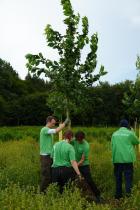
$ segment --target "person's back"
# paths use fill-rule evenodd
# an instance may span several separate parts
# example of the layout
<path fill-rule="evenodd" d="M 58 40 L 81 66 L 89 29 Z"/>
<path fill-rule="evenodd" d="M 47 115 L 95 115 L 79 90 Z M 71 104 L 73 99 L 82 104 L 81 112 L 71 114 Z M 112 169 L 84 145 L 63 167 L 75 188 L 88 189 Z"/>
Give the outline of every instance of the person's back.
<path fill-rule="evenodd" d="M 135 144 L 139 144 L 139 142 L 137 138 L 133 132 L 127 128 L 125 127 L 121 127 L 120 129 L 113 133 L 111 143 L 112 141 L 112 155 L 113 163 L 127 163 L 134 162 L 136 159 L 134 147 Z"/>
<path fill-rule="evenodd" d="M 112 159 L 114 167 L 114 172 L 116 184 L 116 190 L 115 197 L 116 199 L 120 199 L 122 196 L 122 181 L 123 181 L 122 177 L 124 174 L 125 184 L 125 190 L 127 195 L 130 195 L 132 187 L 133 179 L 133 163 L 136 159 L 134 145 L 139 144 L 139 141 L 134 132 L 129 129 L 129 125 L 127 120 L 125 119 L 124 119 L 120 121 L 120 129 L 113 133 L 111 141 L 112 151 Z"/>
<path fill-rule="evenodd" d="M 71 164 L 70 160 L 73 159 L 75 159 L 75 153 L 73 148 L 72 145 L 70 145 L 67 141 L 63 140 L 64 141 L 59 142 L 54 145 L 52 154 L 53 158 L 53 163 L 52 167 L 57 167 L 61 166 L 72 167 Z"/>
<path fill-rule="evenodd" d="M 53 161 L 52 170 L 52 181 L 53 183 L 57 183 L 60 187 L 60 192 L 62 193 L 64 185 L 70 180 L 72 180 L 71 181 L 75 179 L 76 175 L 76 173 L 81 180 L 81 175 L 79 170 L 78 167 L 77 163 L 75 159 L 75 153 L 74 149 L 72 145 L 70 145 L 70 141 L 72 140 L 73 136 L 73 135 L 72 131 L 69 130 L 64 133 L 64 140 L 55 144 L 53 147 L 52 154 Z"/>

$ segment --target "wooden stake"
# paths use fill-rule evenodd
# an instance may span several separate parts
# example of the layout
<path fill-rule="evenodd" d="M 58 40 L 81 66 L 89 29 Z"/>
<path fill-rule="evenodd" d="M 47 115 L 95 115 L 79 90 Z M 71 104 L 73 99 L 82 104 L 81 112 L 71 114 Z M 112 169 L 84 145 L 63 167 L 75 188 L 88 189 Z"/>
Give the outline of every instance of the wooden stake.
<path fill-rule="evenodd" d="M 59 141 L 63 140 L 62 139 L 63 134 L 62 133 L 62 129 L 59 133 Z"/>
<path fill-rule="evenodd" d="M 59 140 L 60 142 L 63 138 L 63 136 L 62 129 L 59 133 Z M 60 122 L 59 127 L 61 124 Z"/>

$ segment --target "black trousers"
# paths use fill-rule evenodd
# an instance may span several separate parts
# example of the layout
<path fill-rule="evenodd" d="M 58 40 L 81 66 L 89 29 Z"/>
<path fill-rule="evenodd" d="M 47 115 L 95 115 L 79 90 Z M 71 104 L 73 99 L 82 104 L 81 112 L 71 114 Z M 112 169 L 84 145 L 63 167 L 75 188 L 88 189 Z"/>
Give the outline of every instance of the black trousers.
<path fill-rule="evenodd" d="M 51 182 L 51 172 L 52 158 L 51 159 L 50 155 L 46 155 L 46 156 L 41 155 L 40 157 L 41 167 L 41 175 L 40 190 L 42 192 L 44 192 L 47 188 Z"/>
<path fill-rule="evenodd" d="M 122 197 L 122 177 L 124 174 L 125 184 L 125 190 L 127 195 L 130 195 L 132 187 L 133 175 L 133 163 L 115 163 L 114 166 L 114 172 L 116 183 L 116 189 L 115 198 L 118 199 Z"/>
<path fill-rule="evenodd" d="M 64 185 L 70 181 L 73 181 L 75 179 L 76 175 L 76 174 L 73 168 L 72 167 L 68 167 L 62 166 L 60 167 L 52 168 L 52 183 L 57 183 L 59 185 L 60 189 L 60 193 L 64 192 L 63 191 Z"/>
<path fill-rule="evenodd" d="M 91 176 L 90 168 L 89 165 L 84 165 L 86 166 L 80 166 L 79 169 L 86 182 L 87 182 L 95 196 L 98 197 L 100 196 L 100 192 L 93 180 Z"/>

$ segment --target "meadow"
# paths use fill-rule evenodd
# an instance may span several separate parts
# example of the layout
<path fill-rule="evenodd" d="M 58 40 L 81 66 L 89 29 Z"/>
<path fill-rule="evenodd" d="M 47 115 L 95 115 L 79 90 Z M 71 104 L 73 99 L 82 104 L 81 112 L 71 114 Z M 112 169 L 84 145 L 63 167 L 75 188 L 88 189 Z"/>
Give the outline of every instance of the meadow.
<path fill-rule="evenodd" d="M 124 197 L 120 202 L 116 202 L 114 199 L 115 182 L 114 181 L 113 168 L 111 160 L 111 150 L 110 141 L 112 133 L 117 128 L 101 128 L 87 127 L 82 128 L 78 127 L 73 128 L 74 132 L 81 129 L 85 132 L 91 147 L 90 154 L 90 162 L 92 175 L 100 190 L 105 201 L 105 204 L 100 205 L 96 205 L 93 201 L 89 201 L 86 197 L 86 193 L 84 194 L 74 185 L 70 188 L 66 188 L 62 195 L 58 192 L 57 186 L 51 184 L 46 195 L 39 193 L 40 172 L 39 151 L 39 132 L 41 127 L 29 127 L 25 126 L 23 127 L 1 127 L 0 130 L 0 210 L 94 210 L 92 209 L 99 210 L 140 210 L 140 183 L 139 179 L 140 175 L 140 164 L 139 155 L 136 148 L 138 159 L 134 166 L 135 170 L 134 175 L 134 186 L 132 196 L 128 198 Z M 55 136 L 55 140 L 56 142 L 59 136 Z"/>

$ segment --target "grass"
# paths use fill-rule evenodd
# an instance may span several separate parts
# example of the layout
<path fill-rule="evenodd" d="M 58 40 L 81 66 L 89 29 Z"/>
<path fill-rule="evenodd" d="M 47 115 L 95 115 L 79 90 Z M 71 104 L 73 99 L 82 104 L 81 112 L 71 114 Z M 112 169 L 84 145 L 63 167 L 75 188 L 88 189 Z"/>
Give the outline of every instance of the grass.
<path fill-rule="evenodd" d="M 16 136 L 18 136 L 20 132 L 20 128 L 1 128 L 3 138 L 8 132 L 13 138 L 8 141 L 4 141 L 4 137 L 0 143 L 0 210 L 20 210 L 24 209 L 29 210 L 91 210 L 121 210 L 125 209 L 130 210 L 140 210 L 140 184 L 139 180 L 140 174 L 140 163 L 139 159 L 135 164 L 134 181 L 134 186 L 132 196 L 129 198 L 125 198 L 119 202 L 114 201 L 114 195 L 115 185 L 114 181 L 113 168 L 111 160 L 111 151 L 109 137 L 114 130 L 114 128 L 83 128 L 86 134 L 91 147 L 89 159 L 90 159 L 91 171 L 94 180 L 101 191 L 102 195 L 106 202 L 104 205 L 97 205 L 93 202 L 89 202 L 86 198 L 86 195 L 81 194 L 81 190 L 74 186 L 65 189 L 64 193 L 60 195 L 56 185 L 50 185 L 47 194 L 40 194 L 39 191 L 40 173 L 39 150 L 39 145 L 36 137 L 39 133 L 40 127 L 21 127 L 21 134 L 22 138 L 17 139 Z M 74 132 L 80 128 L 74 128 Z"/>

